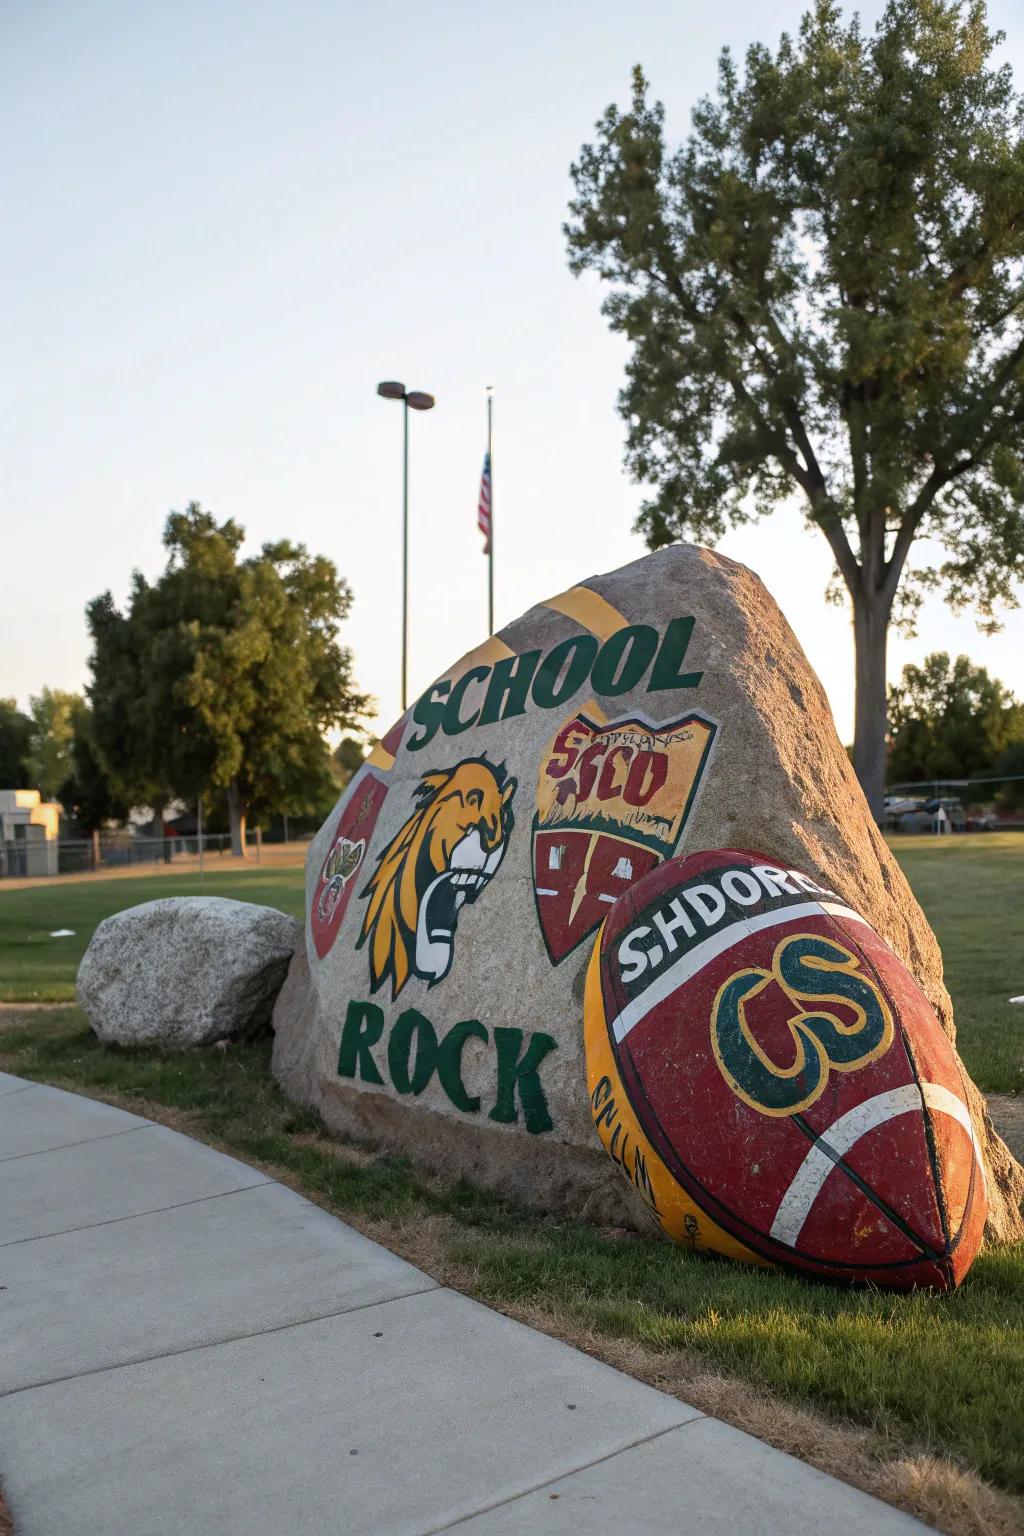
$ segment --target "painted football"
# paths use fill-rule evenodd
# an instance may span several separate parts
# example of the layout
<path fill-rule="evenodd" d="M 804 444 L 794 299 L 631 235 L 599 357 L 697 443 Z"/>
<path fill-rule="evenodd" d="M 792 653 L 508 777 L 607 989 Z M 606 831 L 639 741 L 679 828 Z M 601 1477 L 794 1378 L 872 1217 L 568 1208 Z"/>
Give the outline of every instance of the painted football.
<path fill-rule="evenodd" d="M 980 1246 L 986 1214 L 985 1181 L 958 1060 L 931 1007 L 905 966 L 864 918 L 837 893 L 757 852 L 718 849 L 668 861 L 645 874 L 615 902 L 601 928 L 587 975 L 585 1041 L 591 1109 L 600 1140 L 672 1239 L 687 1246 L 838 1281 L 951 1290 L 963 1279 Z"/>

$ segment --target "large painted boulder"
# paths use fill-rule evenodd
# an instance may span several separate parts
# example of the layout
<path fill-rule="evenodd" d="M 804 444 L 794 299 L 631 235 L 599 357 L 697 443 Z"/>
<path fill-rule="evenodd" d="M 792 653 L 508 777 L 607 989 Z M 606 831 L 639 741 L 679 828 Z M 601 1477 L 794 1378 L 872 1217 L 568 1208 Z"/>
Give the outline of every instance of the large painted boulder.
<path fill-rule="evenodd" d="M 707 549 L 677 544 L 549 598 L 453 665 L 392 728 L 359 771 L 311 846 L 306 865 L 306 942 L 275 1007 L 274 1071 L 287 1094 L 318 1109 L 330 1127 L 537 1206 L 612 1221 L 634 1220 L 634 1210 L 592 1127 L 583 1049 L 583 988 L 595 933 L 621 892 L 667 858 L 704 849 L 751 847 L 841 893 L 909 967 L 951 1041 L 954 1025 L 936 940 L 872 820 L 835 730 L 824 692 L 776 605 L 753 572 Z M 990 1127 L 980 1095 L 968 1085 L 972 1116 L 988 1174 L 990 1235 L 1023 1236 L 1024 1175 Z"/>

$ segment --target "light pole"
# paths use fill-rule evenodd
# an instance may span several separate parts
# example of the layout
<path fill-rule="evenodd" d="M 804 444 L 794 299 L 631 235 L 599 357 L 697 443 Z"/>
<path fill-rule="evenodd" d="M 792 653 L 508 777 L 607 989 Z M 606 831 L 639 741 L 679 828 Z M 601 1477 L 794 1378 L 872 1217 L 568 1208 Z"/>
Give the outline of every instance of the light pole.
<path fill-rule="evenodd" d="M 403 507 L 402 602 L 402 657 L 401 702 L 403 714 L 407 706 L 408 595 L 408 408 L 423 411 L 429 410 L 435 406 L 435 397 L 425 392 L 406 390 L 404 384 L 396 381 L 385 381 L 378 384 L 377 393 L 384 398 L 403 401 Z"/>

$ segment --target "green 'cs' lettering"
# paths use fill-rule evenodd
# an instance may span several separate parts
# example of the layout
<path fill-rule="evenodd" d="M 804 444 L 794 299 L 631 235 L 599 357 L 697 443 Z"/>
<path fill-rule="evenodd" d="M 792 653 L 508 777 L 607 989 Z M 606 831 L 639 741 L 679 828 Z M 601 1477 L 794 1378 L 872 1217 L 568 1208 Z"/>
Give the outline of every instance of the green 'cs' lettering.
<path fill-rule="evenodd" d="M 891 1012 L 877 985 L 860 970 L 858 958 L 844 946 L 816 934 L 794 934 L 780 941 L 773 954 L 771 970 L 753 966 L 731 976 L 718 991 L 712 1013 L 712 1045 L 719 1068 L 738 1098 L 767 1116 L 793 1115 L 810 1107 L 823 1093 L 831 1070 L 847 1072 L 860 1068 L 887 1051 L 895 1034 Z M 776 1063 L 758 1043 L 746 1015 L 746 1006 L 773 983 L 783 990 L 796 1010 L 787 1021 L 795 1050 L 793 1063 Z M 828 1010 L 827 1003 L 843 1006 L 852 1019 Z"/>

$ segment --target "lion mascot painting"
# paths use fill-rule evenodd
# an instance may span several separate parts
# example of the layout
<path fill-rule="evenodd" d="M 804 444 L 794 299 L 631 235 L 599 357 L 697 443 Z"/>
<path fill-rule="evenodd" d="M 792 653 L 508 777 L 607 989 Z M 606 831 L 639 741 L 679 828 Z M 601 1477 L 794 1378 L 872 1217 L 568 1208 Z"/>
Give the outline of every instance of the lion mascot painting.
<path fill-rule="evenodd" d="M 481 757 L 468 759 L 451 769 L 425 773 L 414 793 L 415 809 L 380 855 L 374 872 L 361 895 L 369 899 L 358 944 L 369 943 L 370 986 L 374 992 L 390 978 L 394 998 L 413 974 L 433 985 L 443 979 L 451 968 L 458 914 L 464 903 L 476 901 L 502 862 L 514 822 L 512 800 L 518 784 L 503 768 Z"/>

